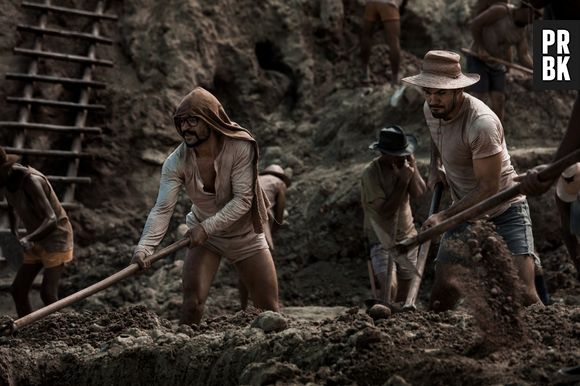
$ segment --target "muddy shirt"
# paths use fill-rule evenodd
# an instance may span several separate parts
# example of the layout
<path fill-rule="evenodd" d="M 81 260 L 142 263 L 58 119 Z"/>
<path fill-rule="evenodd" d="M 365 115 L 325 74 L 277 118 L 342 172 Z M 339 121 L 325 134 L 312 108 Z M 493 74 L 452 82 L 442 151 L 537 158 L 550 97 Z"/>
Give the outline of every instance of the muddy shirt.
<path fill-rule="evenodd" d="M 424 104 L 424 112 L 431 136 L 439 152 L 451 191 L 452 199 L 457 202 L 476 188 L 477 184 L 473 168 L 473 160 L 501 154 L 502 162 L 500 176 L 499 191 L 504 190 L 515 184 L 513 180 L 516 174 L 508 154 L 502 125 L 499 119 L 488 106 L 478 99 L 464 92 L 465 97 L 459 113 L 454 119 L 447 121 L 433 117 L 427 103 Z M 523 201 L 526 196 L 519 195 L 508 202 L 495 208 L 487 213 L 492 217 L 501 213 L 508 208 L 511 203 Z"/>
<path fill-rule="evenodd" d="M 484 49 L 492 56 L 503 60 L 510 61 L 510 57 L 509 53 L 513 45 L 518 45 L 522 40 L 526 39 L 526 29 L 517 27 L 513 19 L 513 12 L 515 8 L 513 5 L 503 4 L 508 10 L 507 14 L 503 17 L 490 24 L 484 26 L 481 31 Z M 494 62 L 485 62 L 489 67 L 501 69 L 505 70 L 505 66 Z M 475 42 L 472 46 L 472 51 L 477 51 L 479 47 Z"/>
<path fill-rule="evenodd" d="M 394 6 L 398 8 L 400 8 L 401 4 L 402 4 L 403 0 L 367 0 L 366 3 L 380 3 L 389 4 Z"/>
<path fill-rule="evenodd" d="M 224 236 L 231 237 L 255 234 L 250 211 L 254 193 L 254 147 L 252 142 L 224 137 L 223 147 L 213 163 L 216 169 L 215 194 L 204 191 L 200 172 L 197 167 L 195 152 L 182 143 L 166 160 L 163 165 L 159 192 L 156 203 L 148 217 L 139 243 L 135 251 L 143 251 L 149 256 L 162 240 L 166 232 L 181 189 L 185 188 L 186 193 L 192 202 L 191 211 L 187 216 L 187 224 L 198 224 L 203 227 L 208 236 Z"/>
<path fill-rule="evenodd" d="M 389 235 L 393 236 L 396 226 L 396 240 L 397 242 L 409 237 L 413 236 L 417 233 L 413 223 L 413 219 L 410 205 L 409 194 L 406 194 L 397 212 L 393 216 L 388 217 L 383 213 L 377 212 L 372 206 L 372 202 L 378 199 L 383 199 L 388 201 L 392 194 L 398 178 L 393 174 L 391 169 L 382 167 L 378 157 L 364 168 L 361 180 L 361 202 L 364 213 L 364 232 L 371 245 L 380 242 L 372 227 L 371 219 Z"/>
<path fill-rule="evenodd" d="M 23 184 L 30 183 L 30 178 L 35 178 L 41 181 L 42 188 L 56 216 L 57 221 L 57 225 L 56 229 L 44 238 L 33 243 L 48 252 L 63 252 L 72 250 L 74 245 L 73 238 L 73 230 L 67 215 L 50 184 L 46 177 L 41 173 L 33 168 L 28 167 L 28 171 L 22 181 L 20 186 L 15 192 L 11 192 L 6 189 L 6 198 L 8 203 L 13 206 L 18 216 L 29 234 L 36 230 L 45 220 L 44 216 L 39 215 L 34 209 L 36 206 L 31 198 L 23 189 Z"/>

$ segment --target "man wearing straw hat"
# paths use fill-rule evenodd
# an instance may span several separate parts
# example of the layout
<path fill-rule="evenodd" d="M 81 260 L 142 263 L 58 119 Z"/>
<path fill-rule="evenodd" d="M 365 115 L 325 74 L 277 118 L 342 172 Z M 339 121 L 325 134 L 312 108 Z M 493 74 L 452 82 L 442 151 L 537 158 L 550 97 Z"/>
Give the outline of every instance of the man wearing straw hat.
<path fill-rule="evenodd" d="M 380 130 L 378 141 L 371 144 L 368 148 L 378 152 L 379 156 L 366 166 L 361 177 L 361 202 L 364 213 L 364 232 L 369 244 L 372 269 L 380 284 L 380 300 L 387 303 L 387 299 L 405 300 L 415 273 L 412 267 L 416 266 L 418 248 L 413 248 L 402 255 L 388 255 L 398 253 L 390 248 L 403 239 L 417 235 L 410 204 L 410 199 L 420 197 L 426 190 L 426 186 L 416 166 L 414 154 L 417 144 L 416 138 L 412 135 L 406 134 L 400 126 L 390 126 Z M 394 261 L 407 260 L 410 264 L 405 265 L 401 264 L 392 265 L 393 271 L 389 272 L 389 258 Z M 379 234 L 386 234 L 390 239 L 390 245 L 384 245 Z M 391 283 L 391 288 L 387 288 L 388 276 L 396 274 Z M 391 291 L 390 297 L 386 291 Z"/>
<path fill-rule="evenodd" d="M 149 214 L 140 241 L 133 254 L 132 263 L 137 263 L 142 268 L 147 268 L 150 263 L 145 257 L 151 255 L 166 234 L 180 191 L 184 188 L 193 205 L 185 220 L 189 229 L 187 233 L 191 241 L 183 264 L 183 299 L 181 323 L 185 324 L 200 323 L 211 284 L 220 264 L 221 257 L 235 265 L 257 308 L 278 311 L 278 287 L 275 267 L 263 231 L 263 225 L 267 220 L 268 201 L 259 183 L 258 176 L 258 147 L 255 139 L 248 130 L 231 121 L 216 97 L 202 87 L 197 87 L 182 99 L 174 115 L 174 125 L 183 141 L 165 161 L 162 169 L 159 193 L 154 207 Z"/>
<path fill-rule="evenodd" d="M 562 238 L 577 271 L 577 277 L 580 281 L 580 163 L 576 163 L 565 170 L 560 176 L 556 185 L 556 203 L 558 207 L 561 219 Z"/>
<path fill-rule="evenodd" d="M 32 312 L 28 295 L 34 280 L 40 270 L 44 269 L 43 279 L 41 287 L 41 298 L 45 305 L 58 301 L 58 288 L 61 274 L 65 264 L 73 260 L 73 233 L 71 225 L 66 213 L 46 177 L 38 171 L 32 168 L 19 165 L 17 156 L 5 154 L 4 148 L 0 148 L 0 189 L 5 188 L 6 199 L 8 204 L 10 226 L 12 233 L 17 239 L 24 250 L 23 263 L 19 269 L 11 287 L 12 295 L 15 303 L 18 316 L 22 317 Z M 21 220 L 27 232 L 26 236 L 20 237 L 18 232 L 19 222 Z"/>
<path fill-rule="evenodd" d="M 479 80 L 479 74 L 462 74 L 459 54 L 447 51 L 429 51 L 424 57 L 421 71 L 418 75 L 407 77 L 403 81 L 422 88 L 425 99 L 424 113 L 431 135 L 432 151 L 430 172 L 428 184 L 431 189 L 438 181 L 447 182 L 454 202 L 450 207 L 431 216 L 424 223 L 423 228 L 432 227 L 514 184 L 513 179 L 516 175 L 508 154 L 502 125 L 496 114 L 480 100 L 464 92 L 464 88 L 474 84 Z M 534 263 L 539 266 L 539 259 L 535 252 L 529 210 L 525 196 L 520 195 L 486 213 L 486 217 L 496 225 L 497 232 L 503 238 L 512 254 L 519 275 L 525 287 L 524 302 L 527 306 L 539 301 L 534 284 Z M 464 224 L 445 233 L 438 252 L 435 281 L 431 297 L 431 309 L 442 311 L 453 307 L 457 299 L 451 294 L 458 293 L 453 283 L 452 271 L 453 261 L 457 258 L 446 246 L 445 240 L 468 225 Z"/>
<path fill-rule="evenodd" d="M 273 233 L 277 231 L 278 227 L 283 224 L 286 202 L 286 190 L 291 184 L 291 180 L 280 165 L 272 164 L 260 172 L 259 179 L 260 185 L 264 191 L 271 205 L 268 209 L 268 221 L 264 226 L 264 233 L 271 252 L 274 250 Z M 245 309 L 247 305 L 248 295 L 247 289 L 241 278 L 238 283 L 240 298 L 241 308 Z"/>
<path fill-rule="evenodd" d="M 519 8 L 507 3 L 501 3 L 493 5 L 474 18 L 470 23 L 471 31 L 474 41 L 471 49 L 477 56 L 468 55 L 467 60 L 468 71 L 479 74 L 481 81 L 470 87 L 469 91 L 478 98 L 482 100 L 489 100 L 488 104 L 503 122 L 505 101 L 505 88 L 507 68 L 504 64 L 493 61 L 491 57 L 512 63 L 512 46 L 516 46 L 519 60 L 523 66 L 532 69 L 533 63 L 529 51 L 526 26 L 533 22 L 536 10 L 529 4 L 523 1 Z"/>

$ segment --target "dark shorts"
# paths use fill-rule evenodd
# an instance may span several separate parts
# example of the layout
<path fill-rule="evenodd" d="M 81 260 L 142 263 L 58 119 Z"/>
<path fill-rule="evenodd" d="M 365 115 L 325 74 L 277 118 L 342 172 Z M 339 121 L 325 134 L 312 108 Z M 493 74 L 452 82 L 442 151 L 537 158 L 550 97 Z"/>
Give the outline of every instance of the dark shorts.
<path fill-rule="evenodd" d="M 527 200 L 512 204 L 509 208 L 499 215 L 489 220 L 496 226 L 496 231 L 505 241 L 508 249 L 512 255 L 528 255 L 533 256 L 535 265 L 539 268 L 542 266 L 539 258 L 535 251 L 529 208 Z M 469 225 L 469 223 L 464 223 L 445 233 L 442 238 L 439 248 L 436 261 L 441 262 L 457 262 L 461 257 L 446 248 L 445 240 L 455 237 L 455 235 L 465 230 Z"/>
<path fill-rule="evenodd" d="M 468 72 L 480 74 L 480 81 L 469 87 L 468 91 L 480 93 L 485 93 L 493 91 L 504 92 L 506 87 L 506 72 L 502 69 L 495 69 L 490 67 L 478 58 L 467 55 L 467 66 Z"/>

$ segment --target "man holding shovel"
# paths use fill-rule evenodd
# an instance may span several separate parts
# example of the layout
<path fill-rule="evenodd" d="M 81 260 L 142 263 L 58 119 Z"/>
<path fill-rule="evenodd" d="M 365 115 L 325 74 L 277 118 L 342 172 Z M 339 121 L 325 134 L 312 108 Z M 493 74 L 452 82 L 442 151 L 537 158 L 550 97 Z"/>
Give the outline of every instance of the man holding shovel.
<path fill-rule="evenodd" d="M 480 81 L 469 89 L 472 94 L 482 100 L 490 99 L 488 103 L 497 116 L 503 121 L 505 100 L 505 89 L 507 66 L 492 59 L 496 58 L 503 62 L 512 63 L 512 46 L 516 46 L 519 60 L 524 67 L 531 69 L 533 64 L 529 51 L 526 26 L 532 23 L 536 10 L 530 5 L 523 0 L 519 9 L 510 4 L 502 3 L 493 5 L 474 18 L 470 23 L 471 31 L 474 41 L 470 51 L 476 54 L 467 56 L 467 66 L 469 72 L 480 74 Z"/>
<path fill-rule="evenodd" d="M 415 272 L 412 268 L 417 263 L 417 247 L 413 248 L 401 255 L 394 249 L 390 249 L 399 241 L 417 234 L 413 221 L 410 203 L 410 199 L 421 196 L 426 190 L 426 186 L 416 166 L 414 154 L 417 144 L 416 137 L 405 134 L 402 128 L 396 125 L 381 129 L 378 140 L 368 147 L 381 155 L 365 167 L 361 180 L 361 201 L 364 213 L 364 232 L 369 242 L 372 269 L 380 284 L 380 300 L 387 305 L 392 298 L 399 302 L 405 300 Z M 400 260 L 406 260 L 409 264 L 399 264 Z M 396 271 L 396 279 L 392 278 Z"/>
<path fill-rule="evenodd" d="M 73 260 L 73 231 L 67 215 L 46 177 L 35 169 L 21 165 L 17 163 L 18 157 L 6 154 L 4 149 L 0 148 L 0 189 L 5 188 L 8 206 L 10 226 L 12 233 L 17 239 L 24 250 L 23 263 L 19 269 L 11 287 L 12 296 L 15 302 L 17 313 L 20 318 L 32 312 L 28 295 L 35 277 L 44 268 L 41 290 L 41 297 L 45 305 L 52 304 L 58 300 L 58 288 L 61 274 L 65 264 Z M 18 234 L 18 228 L 21 220 L 28 233 L 22 237 Z"/>
<path fill-rule="evenodd" d="M 190 243 L 183 266 L 183 300 L 181 324 L 200 323 L 211 284 L 223 257 L 235 265 L 257 308 L 278 311 L 278 288 L 275 268 L 262 227 L 267 221 L 267 211 L 268 201 L 258 182 L 258 146 L 251 133 L 230 120 L 220 103 L 212 94 L 198 86 L 182 100 L 176 110 L 174 117 L 175 127 L 184 142 L 167 158 L 163 165 L 159 192 L 156 203 L 149 215 L 140 240 L 131 261 L 146 269 L 149 261 L 145 259 L 160 243 L 166 232 L 181 189 L 184 188 L 192 203 L 191 210 L 186 219 Z"/>
<path fill-rule="evenodd" d="M 447 181 L 453 201 L 452 206 L 429 217 L 423 225 L 424 229 L 431 227 L 475 205 L 498 192 L 515 184 L 513 179 L 516 175 L 508 154 L 502 125 L 497 116 L 480 100 L 464 92 L 464 88 L 474 84 L 479 80 L 479 74 L 462 74 L 459 54 L 447 51 L 429 51 L 424 58 L 420 74 L 402 80 L 422 88 L 425 98 L 424 113 L 432 141 L 431 167 L 428 185 L 432 188 L 438 181 Z M 524 302 L 527 306 L 539 301 L 534 282 L 535 265 L 541 265 L 535 252 L 528 205 L 525 196 L 518 195 L 486 213 L 486 217 L 496 225 L 497 232 L 504 240 L 513 256 L 518 273 L 525 287 Z M 438 312 L 452 308 L 456 303 L 458 291 L 454 284 L 453 265 L 457 257 L 448 248 L 446 240 L 469 225 L 465 223 L 444 234 L 438 253 L 434 286 L 432 291 L 430 307 Z"/>

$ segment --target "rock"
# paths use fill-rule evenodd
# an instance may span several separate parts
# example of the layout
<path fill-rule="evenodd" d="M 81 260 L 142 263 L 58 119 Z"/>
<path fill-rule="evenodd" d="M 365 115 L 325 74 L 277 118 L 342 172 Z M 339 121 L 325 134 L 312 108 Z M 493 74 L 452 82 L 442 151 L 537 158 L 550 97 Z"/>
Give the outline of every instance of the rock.
<path fill-rule="evenodd" d="M 253 321 L 252 326 L 260 329 L 266 332 L 278 332 L 284 330 L 288 327 L 288 323 L 286 319 L 280 314 L 276 312 L 270 311 L 266 311 L 262 313 Z"/>
<path fill-rule="evenodd" d="M 385 384 L 385 386 L 409 386 L 412 385 L 405 380 L 405 379 L 398 375 L 394 375 L 389 378 L 389 379 Z"/>
<path fill-rule="evenodd" d="M 370 308 L 368 312 L 369 316 L 374 320 L 386 319 L 390 317 L 391 315 L 391 309 L 388 307 L 384 305 L 380 304 L 376 304 Z"/>

